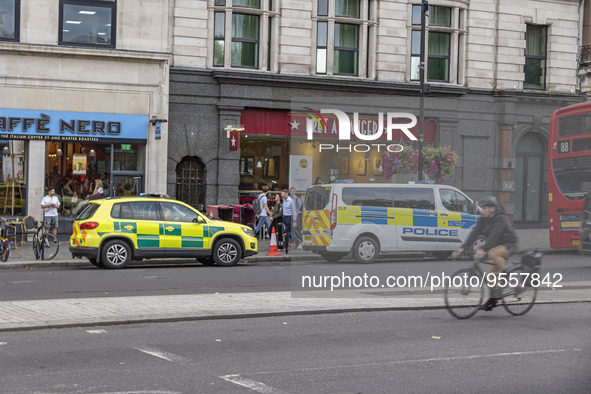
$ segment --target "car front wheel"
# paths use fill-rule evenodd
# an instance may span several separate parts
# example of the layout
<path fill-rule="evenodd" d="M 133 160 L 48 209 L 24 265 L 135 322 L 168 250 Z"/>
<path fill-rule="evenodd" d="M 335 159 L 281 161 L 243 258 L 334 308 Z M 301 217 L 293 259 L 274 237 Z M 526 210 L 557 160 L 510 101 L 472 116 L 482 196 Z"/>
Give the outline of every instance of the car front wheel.
<path fill-rule="evenodd" d="M 212 257 L 214 262 L 219 266 L 233 266 L 237 264 L 240 260 L 242 255 L 242 251 L 240 246 L 238 242 L 233 239 L 227 238 L 220 240 L 215 244 Z"/>
<path fill-rule="evenodd" d="M 106 243 L 102 250 L 101 261 L 106 268 L 114 269 L 125 268 L 127 265 L 131 258 L 131 251 L 129 246 L 124 241 L 118 240 L 113 240 Z"/>
<path fill-rule="evenodd" d="M 366 264 L 373 263 L 377 258 L 380 252 L 379 245 L 377 241 L 373 238 L 368 236 L 362 236 L 355 241 L 353 248 L 353 256 L 357 263 Z"/>

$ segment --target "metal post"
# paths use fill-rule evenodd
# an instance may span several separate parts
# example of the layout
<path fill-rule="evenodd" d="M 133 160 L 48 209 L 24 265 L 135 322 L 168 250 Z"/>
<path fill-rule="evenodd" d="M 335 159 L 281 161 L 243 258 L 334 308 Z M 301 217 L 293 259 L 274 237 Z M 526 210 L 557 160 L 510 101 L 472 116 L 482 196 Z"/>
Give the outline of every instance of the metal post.
<path fill-rule="evenodd" d="M 423 147 L 424 131 L 424 104 L 425 82 L 425 51 L 426 17 L 429 7 L 428 0 L 422 0 L 421 19 L 421 30 L 420 53 L 420 104 L 419 127 L 419 141 L 418 145 L 419 153 L 419 161 L 418 178 L 419 182 L 424 180 L 423 173 L 423 155 L 422 151 Z"/>

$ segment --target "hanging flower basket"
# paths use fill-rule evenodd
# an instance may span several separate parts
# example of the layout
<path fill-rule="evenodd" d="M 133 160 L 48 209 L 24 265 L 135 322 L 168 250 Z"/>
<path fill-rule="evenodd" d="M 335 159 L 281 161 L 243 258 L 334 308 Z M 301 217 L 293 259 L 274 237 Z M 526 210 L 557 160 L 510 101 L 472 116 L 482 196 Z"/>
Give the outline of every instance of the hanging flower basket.
<path fill-rule="evenodd" d="M 431 179 L 438 183 L 442 183 L 446 178 L 452 178 L 457 161 L 458 155 L 449 147 L 428 147 L 423 149 L 423 173 Z M 418 173 L 418 167 L 419 158 L 418 150 L 414 149 L 411 145 L 403 145 L 404 149 L 400 152 L 393 153 L 391 152 L 386 155 L 384 161 L 384 174 L 388 180 L 395 175 L 402 175 Z"/>

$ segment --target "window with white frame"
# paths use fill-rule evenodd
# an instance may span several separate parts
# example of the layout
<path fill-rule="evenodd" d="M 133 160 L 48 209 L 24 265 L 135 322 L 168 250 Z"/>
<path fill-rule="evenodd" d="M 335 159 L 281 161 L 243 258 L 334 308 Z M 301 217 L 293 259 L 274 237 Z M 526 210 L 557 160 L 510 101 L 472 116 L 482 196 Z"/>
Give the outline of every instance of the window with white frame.
<path fill-rule="evenodd" d="M 524 89 L 545 89 L 546 65 L 547 26 L 539 25 L 534 25 L 528 24 L 526 27 L 525 40 L 526 38 L 525 58 L 524 73 Z"/>
<path fill-rule="evenodd" d="M 19 41 L 20 19 L 20 0 L 0 0 L 0 41 Z"/>
<path fill-rule="evenodd" d="M 271 70 L 271 53 L 273 41 L 274 18 L 278 15 L 273 11 L 274 5 L 274 0 L 214 0 L 214 26 L 213 67 L 232 67 L 262 69 Z"/>
<path fill-rule="evenodd" d="M 462 64 L 465 35 L 464 22 L 465 10 L 455 7 L 447 7 L 434 5 L 429 7 L 426 23 L 425 60 L 425 73 L 427 81 L 453 83 L 461 83 L 462 75 Z M 421 18 L 422 4 L 416 4 L 412 6 L 411 24 L 412 28 L 411 35 L 411 49 L 410 80 L 420 80 L 420 53 L 421 31 Z"/>
<path fill-rule="evenodd" d="M 63 45 L 88 46 L 115 48 L 116 28 L 116 0 L 60 0 L 60 27 L 58 37 L 58 42 Z"/>
<path fill-rule="evenodd" d="M 375 26 L 375 22 L 371 20 L 373 2 L 369 0 L 317 0 L 316 17 L 316 74 L 362 76 L 369 76 L 369 64 L 368 57 L 372 46 L 371 31 Z"/>

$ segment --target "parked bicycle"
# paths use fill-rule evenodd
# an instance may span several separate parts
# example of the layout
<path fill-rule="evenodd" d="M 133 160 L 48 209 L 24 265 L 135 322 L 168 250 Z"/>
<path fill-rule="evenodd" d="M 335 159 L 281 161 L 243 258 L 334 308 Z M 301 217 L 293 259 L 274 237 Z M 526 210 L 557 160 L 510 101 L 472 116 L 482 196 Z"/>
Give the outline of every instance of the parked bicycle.
<path fill-rule="evenodd" d="M 542 253 L 535 251 L 529 251 L 524 254 L 519 262 L 513 261 L 505 270 L 500 272 L 498 276 L 494 276 L 483 270 L 479 265 L 483 264 L 492 265 L 492 262 L 485 260 L 473 260 L 468 268 L 461 269 L 453 274 L 446 286 L 444 293 L 445 306 L 451 315 L 460 319 L 466 319 L 475 315 L 486 298 L 484 292 L 490 292 L 489 282 L 497 291 L 503 307 L 507 312 L 513 315 L 524 315 L 533 307 L 537 294 L 539 279 L 539 272 L 541 265 Z"/>
<path fill-rule="evenodd" d="M 16 229 L 13 223 L 5 220 L 0 220 L 0 262 L 6 262 L 10 255 L 11 249 L 10 247 L 9 236 L 16 234 Z"/>
<path fill-rule="evenodd" d="M 59 243 L 54 235 L 46 231 L 46 227 L 47 223 L 43 222 L 39 222 L 35 221 L 35 230 L 33 236 L 33 248 L 36 259 L 46 260 L 50 260 L 54 258 L 57 254 L 59 250 Z"/>

